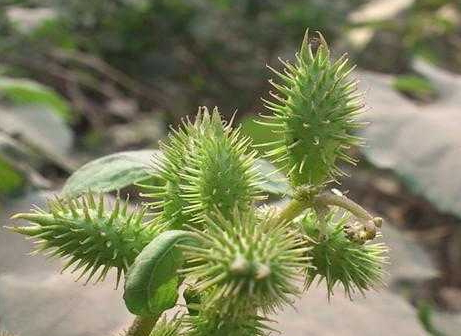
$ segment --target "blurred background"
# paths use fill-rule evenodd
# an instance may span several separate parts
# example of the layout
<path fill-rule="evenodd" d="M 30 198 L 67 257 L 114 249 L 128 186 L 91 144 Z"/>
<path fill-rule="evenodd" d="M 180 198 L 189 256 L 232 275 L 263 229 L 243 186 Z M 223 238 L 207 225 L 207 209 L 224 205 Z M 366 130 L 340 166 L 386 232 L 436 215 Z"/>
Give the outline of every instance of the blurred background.
<path fill-rule="evenodd" d="M 359 78 L 369 109 L 364 118 L 372 123 L 362 134 L 369 144 L 355 153 L 362 160 L 338 188 L 373 212 L 385 218 L 384 240 L 392 247 L 387 289 L 350 302 L 339 293 L 328 304 L 324 288 L 315 289 L 279 316 L 282 335 L 461 335 L 461 0 L 52 0 L 0 0 L 0 218 L 3 226 L 13 212 L 28 210 L 31 203 L 43 204 L 45 198 L 60 189 L 66 178 L 76 169 L 92 159 L 115 152 L 143 148 L 154 148 L 167 133 L 169 124 L 176 125 L 185 115 L 194 115 L 199 105 L 219 106 L 221 113 L 229 117 L 237 110 L 237 120 L 256 142 L 266 142 L 269 135 L 252 122 L 253 116 L 264 111 L 260 98 L 267 96 L 270 73 L 265 65 L 281 68 L 277 58 L 292 59 L 307 27 L 323 33 L 337 57 L 346 51 L 358 66 L 355 76 Z M 108 335 L 125 326 L 131 319 L 123 306 L 120 291 L 113 291 L 112 284 L 83 287 L 73 282 L 73 275 L 57 275 L 59 262 L 26 256 L 32 244 L 0 229 L 0 328 L 25 336 L 46 335 Z"/>

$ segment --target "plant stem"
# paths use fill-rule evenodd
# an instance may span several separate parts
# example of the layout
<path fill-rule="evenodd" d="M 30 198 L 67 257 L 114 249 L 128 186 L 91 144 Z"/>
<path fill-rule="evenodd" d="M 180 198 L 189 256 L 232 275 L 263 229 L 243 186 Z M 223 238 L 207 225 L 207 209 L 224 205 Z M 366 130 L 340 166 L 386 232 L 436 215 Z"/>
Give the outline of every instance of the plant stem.
<path fill-rule="evenodd" d="M 313 207 L 317 215 L 319 227 L 319 239 L 324 240 L 327 236 L 327 227 L 326 214 L 327 216 L 329 210 L 327 206 L 321 204 L 317 204 Z"/>
<path fill-rule="evenodd" d="M 366 221 L 373 220 L 373 218 L 366 210 L 356 203 L 347 197 L 328 193 L 322 193 L 314 198 L 314 203 L 324 206 L 329 206 L 334 205 L 342 208 L 352 213 L 359 220 Z"/>
<path fill-rule="evenodd" d="M 290 221 L 297 217 L 305 210 L 313 207 L 316 211 L 320 211 L 324 215 L 329 206 L 337 206 L 346 210 L 353 214 L 359 221 L 369 221 L 374 219 L 364 208 L 345 196 L 328 193 L 323 193 L 313 196 L 306 195 L 301 192 L 298 197 L 293 198 L 288 204 L 279 214 L 279 221 Z"/>
<path fill-rule="evenodd" d="M 282 221 L 287 222 L 292 220 L 298 216 L 306 209 L 311 206 L 311 204 L 304 201 L 301 201 L 296 199 L 292 199 L 285 208 L 280 211 L 279 216 L 279 221 Z"/>
<path fill-rule="evenodd" d="M 154 327 L 159 317 L 159 316 L 146 317 L 138 316 L 137 316 L 128 330 L 125 335 L 126 336 L 149 336 L 149 335 Z"/>

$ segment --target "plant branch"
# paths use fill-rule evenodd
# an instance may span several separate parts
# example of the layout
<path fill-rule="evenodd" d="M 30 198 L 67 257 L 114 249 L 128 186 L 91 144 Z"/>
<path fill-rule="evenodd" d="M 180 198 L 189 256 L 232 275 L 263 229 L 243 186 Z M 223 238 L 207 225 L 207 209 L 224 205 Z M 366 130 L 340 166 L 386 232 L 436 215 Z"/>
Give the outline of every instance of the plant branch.
<path fill-rule="evenodd" d="M 373 216 L 372 216 L 362 207 L 350 199 L 345 196 L 338 195 L 329 193 L 322 193 L 314 198 L 314 203 L 323 206 L 337 206 L 346 210 L 353 214 L 358 220 L 363 221 L 368 221 L 373 220 Z"/>
<path fill-rule="evenodd" d="M 137 316 L 128 330 L 125 335 L 126 336 L 149 336 L 157 321 L 159 317 L 160 316 L 151 316 L 149 317 Z"/>
<path fill-rule="evenodd" d="M 382 219 L 378 217 L 374 217 L 370 214 L 362 207 L 350 199 L 345 196 L 324 192 L 325 193 L 316 194 L 314 190 L 310 189 L 308 186 L 304 186 L 297 189 L 293 199 L 288 204 L 279 214 L 279 221 L 290 221 L 297 217 L 305 210 L 312 207 L 317 212 L 321 212 L 321 214 L 325 214 L 329 206 L 337 206 L 348 211 L 356 217 L 359 221 L 364 222 L 372 221 L 376 226 L 380 227 L 381 225 Z"/>
<path fill-rule="evenodd" d="M 279 221 L 283 221 L 287 222 L 292 220 L 298 216 L 306 209 L 312 206 L 311 205 L 310 201 L 309 203 L 303 200 L 292 199 L 285 208 L 280 211 L 279 216 Z"/>

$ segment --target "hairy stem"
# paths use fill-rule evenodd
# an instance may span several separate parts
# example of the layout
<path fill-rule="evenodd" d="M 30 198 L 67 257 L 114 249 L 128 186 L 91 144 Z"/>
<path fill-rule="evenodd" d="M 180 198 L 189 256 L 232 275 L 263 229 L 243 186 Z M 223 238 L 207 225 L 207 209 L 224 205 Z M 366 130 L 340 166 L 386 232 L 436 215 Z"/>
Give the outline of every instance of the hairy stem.
<path fill-rule="evenodd" d="M 149 335 L 154 327 L 159 317 L 160 316 L 155 316 L 147 317 L 137 316 L 128 330 L 125 335 L 126 336 L 149 336 Z"/>

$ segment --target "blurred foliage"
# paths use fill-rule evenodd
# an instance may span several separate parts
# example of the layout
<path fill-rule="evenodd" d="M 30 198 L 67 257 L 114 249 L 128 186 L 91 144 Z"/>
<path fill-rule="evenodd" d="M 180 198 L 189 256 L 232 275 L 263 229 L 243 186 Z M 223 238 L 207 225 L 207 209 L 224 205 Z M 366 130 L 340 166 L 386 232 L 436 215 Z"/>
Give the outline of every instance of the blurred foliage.
<path fill-rule="evenodd" d="M 404 41 L 413 51 L 417 55 L 421 55 L 443 67 L 460 72 L 461 70 L 461 45 L 459 40 L 461 36 L 461 28 L 460 24 L 461 16 L 461 3 L 457 0 L 418 0 L 410 10 L 406 24 L 403 27 L 403 32 L 405 37 Z"/>
<path fill-rule="evenodd" d="M 446 336 L 446 335 L 437 329 L 434 325 L 432 321 L 433 309 L 432 305 L 424 301 L 423 301 L 418 304 L 418 311 L 417 309 L 418 318 L 420 322 L 428 334 L 428 335 L 433 336 Z"/>
<path fill-rule="evenodd" d="M 0 196 L 15 194 L 30 181 L 32 185 L 42 187 L 47 186 L 47 181 L 36 171 L 51 161 L 66 170 L 70 170 L 70 165 L 64 157 L 72 142 L 72 135 L 67 124 L 72 116 L 70 108 L 66 100 L 53 90 L 37 82 L 27 79 L 19 79 L 0 75 Z"/>
<path fill-rule="evenodd" d="M 395 78 L 393 85 L 394 88 L 400 92 L 414 99 L 425 102 L 429 101 L 435 98 L 437 94 L 436 88 L 434 86 L 429 80 L 421 76 L 415 75 L 400 75 Z"/>
<path fill-rule="evenodd" d="M 461 2 L 457 0 L 415 0 L 411 6 L 395 17 L 358 24 L 358 27 L 368 27 L 375 31 L 374 37 L 368 44 L 366 50 L 358 56 L 358 62 L 363 67 L 383 72 L 398 73 L 408 72 L 411 66 L 412 59 L 417 56 L 422 57 L 442 67 L 452 71 L 461 72 Z"/>
<path fill-rule="evenodd" d="M 347 23 L 347 13 L 368 0 L 341 1 L 301 0 L 278 1 L 274 0 L 156 0 L 49 0 L 56 12 L 55 18 L 46 21 L 27 35 L 20 33 L 10 26 L 7 40 L 0 41 L 0 51 L 24 55 L 34 53 L 38 57 L 55 48 L 86 53 L 97 57 L 141 82 L 151 85 L 159 90 L 167 102 L 157 99 L 156 106 L 168 110 L 175 117 L 195 112 L 197 105 L 220 105 L 229 115 L 237 108 L 241 111 L 253 110 L 254 97 L 265 91 L 264 72 L 260 65 L 269 62 L 299 41 L 306 27 L 321 30 L 330 41 L 334 41 Z"/>
<path fill-rule="evenodd" d="M 10 78 L 4 76 L 0 76 L 0 99 L 4 99 L 11 103 L 18 105 L 27 104 L 42 105 L 46 106 L 59 115 L 69 121 L 71 117 L 71 113 L 68 102 L 51 89 L 44 86 L 37 82 L 25 79 Z"/>
<path fill-rule="evenodd" d="M 23 176 L 18 172 L 9 164 L 0 157 L 0 194 L 8 194 L 13 192 L 23 186 L 24 182 Z"/>

